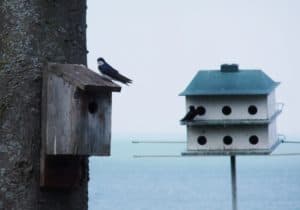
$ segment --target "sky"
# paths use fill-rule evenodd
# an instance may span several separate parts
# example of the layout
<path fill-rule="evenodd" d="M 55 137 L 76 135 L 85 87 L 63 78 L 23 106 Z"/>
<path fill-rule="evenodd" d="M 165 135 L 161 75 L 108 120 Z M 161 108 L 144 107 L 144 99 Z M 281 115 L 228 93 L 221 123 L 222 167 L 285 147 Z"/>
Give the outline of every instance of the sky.
<path fill-rule="evenodd" d="M 185 113 L 185 98 L 177 95 L 187 86 L 199 69 L 218 69 L 222 63 L 238 63 L 241 69 L 261 69 L 274 80 L 282 83 L 276 90 L 277 101 L 285 104 L 282 115 L 278 119 L 278 132 L 290 136 L 300 136 L 300 130 L 298 125 L 300 114 L 300 100 L 297 93 L 300 89 L 299 67 L 300 49 L 300 1 L 294 0 L 171 0 L 88 0 L 87 22 L 88 26 L 87 37 L 88 53 L 88 65 L 92 70 L 97 70 L 96 59 L 101 56 L 105 58 L 108 63 L 133 80 L 133 84 L 129 86 L 123 86 L 121 93 L 113 93 L 112 128 L 112 136 L 123 135 L 132 136 L 142 134 L 148 134 L 181 135 L 185 133 L 185 127 L 180 125 L 179 121 Z"/>

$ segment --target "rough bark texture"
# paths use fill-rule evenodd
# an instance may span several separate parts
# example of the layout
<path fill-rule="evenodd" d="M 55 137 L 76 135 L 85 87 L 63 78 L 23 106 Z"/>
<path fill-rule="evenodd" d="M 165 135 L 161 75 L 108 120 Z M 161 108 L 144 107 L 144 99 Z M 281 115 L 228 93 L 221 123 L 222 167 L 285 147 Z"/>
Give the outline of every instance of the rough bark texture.
<path fill-rule="evenodd" d="M 86 0 L 0 0 L 0 209 L 13 210 L 34 210 L 38 209 L 47 210 L 83 210 L 87 209 L 88 160 L 84 158 L 82 162 L 85 175 L 80 187 L 70 191 L 42 191 L 39 186 L 39 165 L 41 134 L 41 107 L 42 67 L 48 61 L 53 62 L 86 64 Z"/>

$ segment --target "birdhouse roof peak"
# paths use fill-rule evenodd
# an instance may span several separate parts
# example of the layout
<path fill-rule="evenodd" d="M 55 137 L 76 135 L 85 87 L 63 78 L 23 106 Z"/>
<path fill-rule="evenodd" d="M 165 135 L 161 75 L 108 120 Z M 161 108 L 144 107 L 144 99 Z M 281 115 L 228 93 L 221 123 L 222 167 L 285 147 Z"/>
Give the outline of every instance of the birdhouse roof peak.
<path fill-rule="evenodd" d="M 239 67 L 238 64 L 222 64 L 221 67 L 221 72 L 237 72 L 239 71 Z"/>
<path fill-rule="evenodd" d="M 273 91 L 280 83 L 274 81 L 267 75 L 261 70 L 255 70 L 251 69 L 245 70 L 239 70 L 238 65 L 234 64 L 229 65 L 224 63 L 221 67 L 221 70 L 200 70 L 193 79 L 184 91 L 179 95 L 184 96 L 209 95 L 266 95 Z"/>

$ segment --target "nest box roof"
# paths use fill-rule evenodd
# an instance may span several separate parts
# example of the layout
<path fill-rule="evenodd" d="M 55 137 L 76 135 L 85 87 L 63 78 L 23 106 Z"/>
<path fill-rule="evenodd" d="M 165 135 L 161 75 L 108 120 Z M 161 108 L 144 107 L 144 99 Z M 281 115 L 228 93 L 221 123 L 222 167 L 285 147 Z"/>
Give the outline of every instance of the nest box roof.
<path fill-rule="evenodd" d="M 47 69 L 47 71 L 55 74 L 61 77 L 73 85 L 84 91 L 115 91 L 119 92 L 121 89 L 121 87 L 113 82 L 105 78 L 104 78 L 95 72 L 89 69 L 85 66 L 84 65 L 72 64 L 65 64 L 49 63 Z"/>
<path fill-rule="evenodd" d="M 267 75 L 263 71 L 259 70 L 239 70 L 237 64 L 229 65 L 225 64 L 221 66 L 221 70 L 200 70 L 193 79 L 184 91 L 180 94 L 181 96 L 212 95 L 267 95 L 276 88 L 279 84 L 279 82 L 275 82 Z"/>

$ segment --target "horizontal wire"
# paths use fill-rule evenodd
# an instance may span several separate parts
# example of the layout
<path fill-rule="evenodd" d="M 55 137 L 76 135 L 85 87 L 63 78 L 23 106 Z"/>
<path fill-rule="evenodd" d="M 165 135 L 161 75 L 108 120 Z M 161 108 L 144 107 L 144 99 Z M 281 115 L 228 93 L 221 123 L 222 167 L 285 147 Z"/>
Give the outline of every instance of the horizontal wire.
<path fill-rule="evenodd" d="M 133 155 L 133 158 L 172 158 L 170 157 L 175 158 L 181 158 L 184 156 L 178 155 Z"/>
<path fill-rule="evenodd" d="M 300 154 L 300 153 L 276 153 L 274 154 L 269 155 L 271 156 L 299 156 Z"/>
<path fill-rule="evenodd" d="M 297 143 L 295 144 L 299 143 L 300 145 L 300 141 L 288 141 L 282 140 L 282 143 Z"/>
<path fill-rule="evenodd" d="M 133 155 L 133 158 L 183 158 L 198 157 L 209 156 L 218 157 L 231 156 L 229 155 L 203 155 L 195 156 L 171 155 L 166 155 L 160 154 L 162 155 Z M 248 155 L 252 157 L 255 156 L 288 156 L 300 156 L 300 153 L 274 153 L 276 154 L 264 155 Z M 239 157 L 237 156 L 245 157 L 245 155 L 235 155 L 235 156 Z"/>
<path fill-rule="evenodd" d="M 186 143 L 186 141 L 132 141 L 133 144 L 144 143 L 148 143 L 152 144 L 151 143 L 155 144 L 156 143 L 160 144 L 161 143 L 163 144 L 168 143 L 172 144 L 173 143 Z M 300 141 L 282 141 L 282 143 L 291 143 L 300 144 Z"/>
<path fill-rule="evenodd" d="M 153 143 L 156 144 L 154 143 L 162 144 L 166 144 L 164 143 L 168 144 L 167 143 L 173 144 L 171 143 L 186 143 L 186 141 L 132 141 L 133 144 L 143 143 L 147 143 L 151 144 Z"/>

